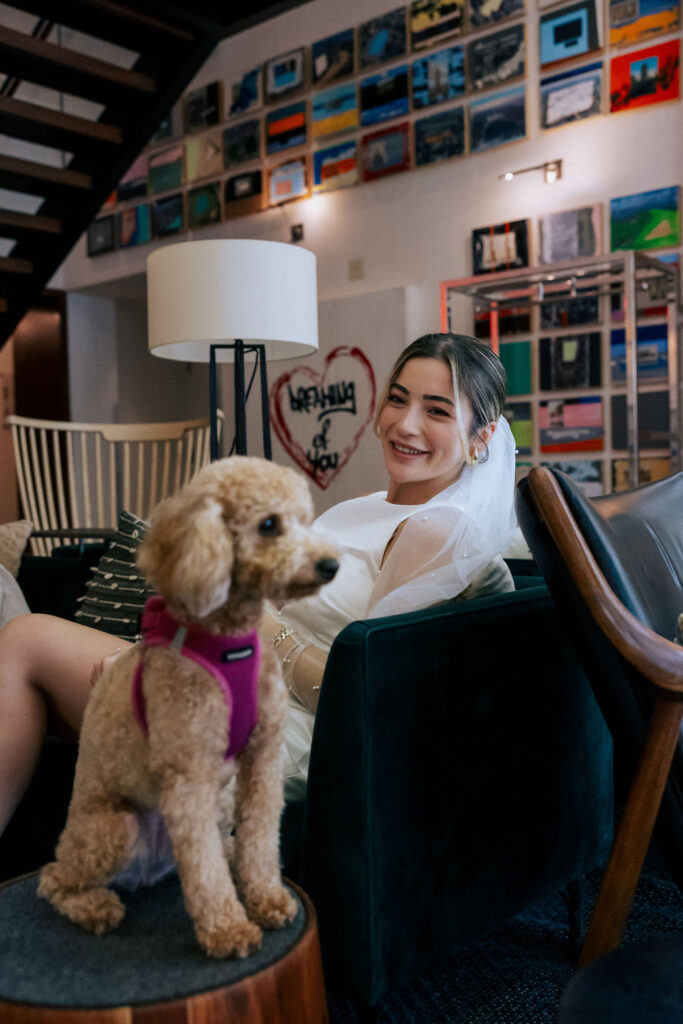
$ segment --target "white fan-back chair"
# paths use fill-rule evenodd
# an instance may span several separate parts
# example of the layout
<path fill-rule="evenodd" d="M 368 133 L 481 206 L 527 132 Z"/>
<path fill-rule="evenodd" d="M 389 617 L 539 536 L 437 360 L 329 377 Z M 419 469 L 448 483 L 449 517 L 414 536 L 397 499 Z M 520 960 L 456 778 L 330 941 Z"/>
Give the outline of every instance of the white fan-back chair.
<path fill-rule="evenodd" d="M 24 516 L 34 524 L 34 530 L 52 533 L 49 538 L 32 538 L 31 549 L 34 554 L 47 554 L 56 544 L 73 543 L 73 531 L 108 531 L 116 528 L 119 512 L 124 509 L 146 519 L 161 499 L 175 492 L 210 460 L 209 419 L 165 423 L 118 424 L 59 422 L 12 415 L 5 420 L 11 426 L 19 491 Z"/>

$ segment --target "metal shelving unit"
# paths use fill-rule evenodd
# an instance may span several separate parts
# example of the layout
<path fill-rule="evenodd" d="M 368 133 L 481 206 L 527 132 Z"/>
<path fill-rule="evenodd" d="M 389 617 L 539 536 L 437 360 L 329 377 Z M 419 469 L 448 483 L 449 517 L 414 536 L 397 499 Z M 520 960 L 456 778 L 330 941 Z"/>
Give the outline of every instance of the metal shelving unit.
<path fill-rule="evenodd" d="M 499 351 L 500 335 L 499 310 L 513 301 L 531 307 L 554 301 L 564 301 L 568 298 L 621 295 L 625 336 L 626 360 L 626 392 L 629 486 L 638 486 L 640 451 L 638 424 L 638 405 L 639 383 L 636 353 L 637 297 L 639 292 L 656 291 L 666 309 L 668 369 L 669 421 L 670 430 L 669 451 L 672 472 L 680 471 L 683 442 L 681 410 L 683 406 L 683 355 L 680 342 L 680 287 L 677 267 L 640 252 L 626 251 L 564 263 L 486 274 L 441 282 L 441 330 L 450 330 L 453 301 L 456 295 L 469 296 L 490 312 L 491 345 L 495 353 Z"/>

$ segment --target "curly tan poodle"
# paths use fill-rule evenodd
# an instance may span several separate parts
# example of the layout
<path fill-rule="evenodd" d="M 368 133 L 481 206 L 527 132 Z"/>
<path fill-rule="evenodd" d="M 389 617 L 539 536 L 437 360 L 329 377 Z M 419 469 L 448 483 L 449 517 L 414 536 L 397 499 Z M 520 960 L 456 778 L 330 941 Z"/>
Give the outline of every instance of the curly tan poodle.
<path fill-rule="evenodd" d="M 217 461 L 201 470 L 177 495 L 159 504 L 137 559 L 161 596 L 149 599 L 142 622 L 143 640 L 109 663 L 98 677 L 84 717 L 72 802 L 54 861 L 42 870 L 38 893 L 73 921 L 98 934 L 117 926 L 124 914 L 123 904 L 109 885 L 135 856 L 139 823 L 151 808 L 159 808 L 170 840 L 185 899 L 200 944 L 213 956 L 245 955 L 261 942 L 261 928 L 280 928 L 296 914 L 295 902 L 280 881 L 278 838 L 282 804 L 281 747 L 287 695 L 272 648 L 260 649 L 257 632 L 265 598 L 279 602 L 311 594 L 333 577 L 337 569 L 336 552 L 311 531 L 312 503 L 307 483 L 299 473 L 261 459 L 238 456 Z M 234 819 L 230 818 L 226 785 L 236 773 Z"/>

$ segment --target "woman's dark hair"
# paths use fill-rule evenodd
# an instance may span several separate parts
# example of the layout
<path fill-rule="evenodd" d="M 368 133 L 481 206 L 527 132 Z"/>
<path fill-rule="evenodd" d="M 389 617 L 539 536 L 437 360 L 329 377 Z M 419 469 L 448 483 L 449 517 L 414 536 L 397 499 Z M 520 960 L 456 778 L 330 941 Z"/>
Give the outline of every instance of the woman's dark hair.
<path fill-rule="evenodd" d="M 438 358 L 448 365 L 452 375 L 456 417 L 461 430 L 461 440 L 466 461 L 471 464 L 474 460 L 471 454 L 469 441 L 474 437 L 490 422 L 497 422 L 503 412 L 505 402 L 507 382 L 505 370 L 499 358 L 484 344 L 471 336 L 451 333 L 435 333 L 424 335 L 413 342 L 402 351 L 391 370 L 378 404 L 373 427 L 377 433 L 379 418 L 387 400 L 390 388 L 397 380 L 405 364 L 414 358 Z M 460 407 L 460 400 L 463 395 L 469 400 L 472 410 L 472 419 L 468 436 L 462 426 L 464 421 Z"/>

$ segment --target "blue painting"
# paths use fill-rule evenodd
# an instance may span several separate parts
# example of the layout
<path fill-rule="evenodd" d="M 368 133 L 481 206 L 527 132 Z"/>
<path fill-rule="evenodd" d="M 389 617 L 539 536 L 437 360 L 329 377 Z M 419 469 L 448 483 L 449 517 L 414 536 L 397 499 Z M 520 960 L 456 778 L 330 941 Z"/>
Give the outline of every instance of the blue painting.
<path fill-rule="evenodd" d="M 351 28 L 321 40 L 312 45 L 312 76 L 314 85 L 322 85 L 342 77 L 353 73 L 355 68 L 355 31 Z"/>
<path fill-rule="evenodd" d="M 668 379 L 668 340 L 666 323 L 659 325 L 642 325 L 637 328 L 636 358 L 638 381 L 648 383 L 666 383 Z M 610 351 L 612 384 L 622 384 L 626 383 L 626 359 L 625 330 L 615 328 L 611 333 Z"/>
<path fill-rule="evenodd" d="M 464 50 L 463 46 L 454 46 L 416 61 L 412 65 L 412 98 L 414 110 L 448 101 L 465 93 Z"/>
<path fill-rule="evenodd" d="M 414 124 L 415 140 L 415 166 L 422 166 L 463 155 L 465 151 L 465 120 L 463 107 L 458 107 L 416 120 Z"/>
<path fill-rule="evenodd" d="M 360 67 L 364 68 L 398 58 L 407 52 L 406 12 L 403 6 L 386 14 L 370 20 L 362 24 L 359 29 L 359 45 Z"/>
<path fill-rule="evenodd" d="M 556 62 L 585 55 L 599 48 L 599 39 L 595 5 L 595 0 L 580 0 L 580 2 L 540 15 L 540 67 Z"/>
<path fill-rule="evenodd" d="M 518 86 L 485 98 L 472 101 L 469 108 L 470 126 L 470 152 L 478 152 L 526 138 L 526 91 L 524 86 Z"/>
<path fill-rule="evenodd" d="M 407 114 L 409 110 L 408 77 L 408 65 L 402 65 L 385 72 L 370 76 L 360 81 L 361 126 L 371 126 Z"/>

